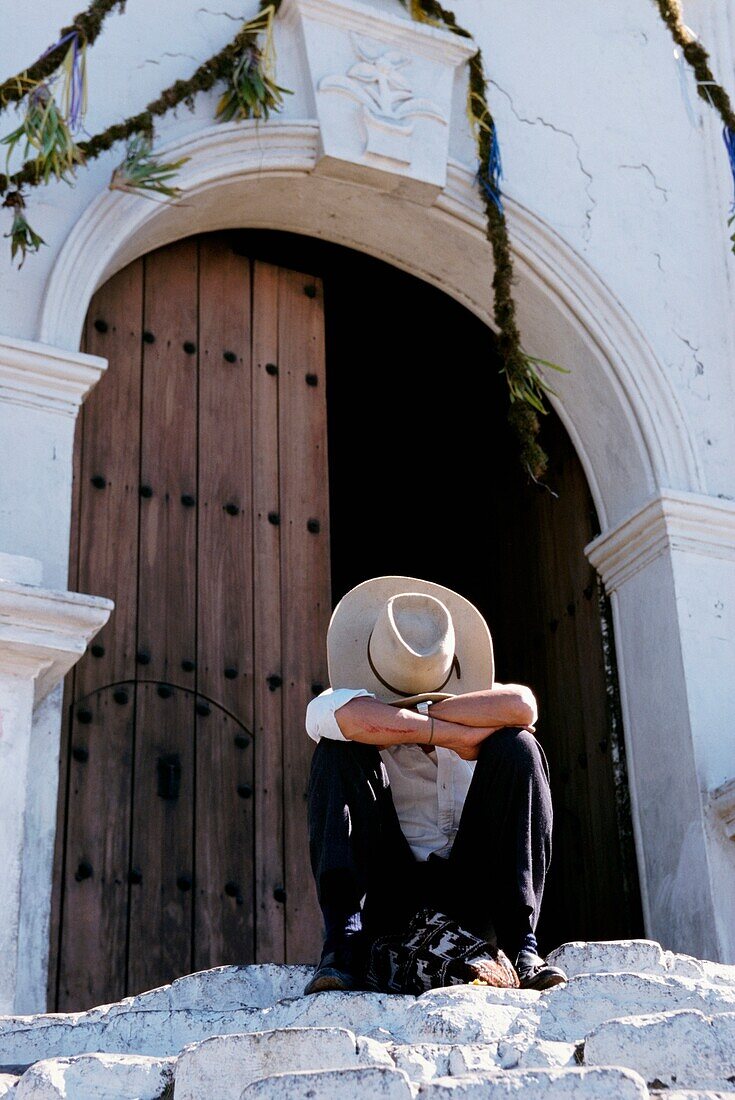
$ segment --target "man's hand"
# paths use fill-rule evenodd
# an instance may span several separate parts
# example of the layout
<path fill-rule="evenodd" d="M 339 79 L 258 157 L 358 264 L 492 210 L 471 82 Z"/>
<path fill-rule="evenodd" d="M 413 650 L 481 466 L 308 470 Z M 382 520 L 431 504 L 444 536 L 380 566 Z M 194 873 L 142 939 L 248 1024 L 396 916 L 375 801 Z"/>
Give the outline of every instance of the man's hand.
<path fill-rule="evenodd" d="M 456 731 L 450 731 L 449 735 L 442 736 L 438 742 L 436 738 L 434 742 L 452 750 L 464 760 L 474 761 L 478 759 L 482 743 L 500 727 L 469 727 L 457 726 Z"/>

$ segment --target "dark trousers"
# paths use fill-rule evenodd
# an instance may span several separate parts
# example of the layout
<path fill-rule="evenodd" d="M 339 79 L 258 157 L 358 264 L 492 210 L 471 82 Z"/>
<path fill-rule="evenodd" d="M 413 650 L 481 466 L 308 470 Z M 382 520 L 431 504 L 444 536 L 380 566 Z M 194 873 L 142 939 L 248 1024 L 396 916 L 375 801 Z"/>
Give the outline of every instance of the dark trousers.
<path fill-rule="evenodd" d="M 551 851 L 552 810 L 547 759 L 533 734 L 513 727 L 499 730 L 483 742 L 449 858 L 431 856 L 428 861 L 416 861 L 400 828 L 385 767 L 375 746 L 321 739 L 313 755 L 308 794 L 308 812 L 311 862 L 328 936 L 351 914 L 361 912 L 362 927 L 368 939 L 403 927 L 421 905 L 432 905 L 460 922 L 464 927 L 498 944 L 513 960 L 526 934 L 536 928 Z"/>

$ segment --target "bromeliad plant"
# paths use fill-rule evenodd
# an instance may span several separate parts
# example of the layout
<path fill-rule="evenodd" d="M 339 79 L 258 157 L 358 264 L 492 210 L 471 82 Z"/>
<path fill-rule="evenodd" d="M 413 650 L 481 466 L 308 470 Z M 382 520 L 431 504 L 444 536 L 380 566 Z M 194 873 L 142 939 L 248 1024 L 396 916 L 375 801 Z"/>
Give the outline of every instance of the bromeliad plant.
<path fill-rule="evenodd" d="M 151 197 L 153 193 L 172 199 L 179 199 L 182 189 L 168 182 L 175 177 L 178 171 L 190 158 L 185 157 L 173 162 L 161 163 L 152 152 L 151 138 L 145 134 L 137 134 L 130 139 L 124 160 L 113 172 L 108 189 L 122 191 L 133 194 L 146 193 Z"/>
<path fill-rule="evenodd" d="M 16 148 L 24 142 L 23 155 L 26 160 L 34 150 L 35 154 L 32 161 L 37 182 L 47 183 L 51 176 L 70 182 L 76 165 L 84 163 L 84 156 L 72 136 L 66 120 L 59 110 L 52 89 L 45 83 L 37 86 L 29 95 L 26 110 L 21 124 L 13 131 L 2 139 L 0 143 L 8 147 L 6 162 L 6 168 Z"/>
<path fill-rule="evenodd" d="M 10 232 L 3 236 L 11 238 L 11 261 L 19 251 L 21 255 L 19 267 L 22 267 L 28 252 L 37 252 L 41 244 L 45 244 L 42 238 L 31 228 L 25 216 L 25 200 L 20 191 L 11 191 L 4 199 L 2 206 L 13 210 L 13 219 Z"/>
<path fill-rule="evenodd" d="M 261 10 L 258 16 L 243 29 L 253 36 L 264 31 L 264 43 L 261 47 L 255 40 L 246 41 L 228 79 L 228 86 L 218 102 L 215 116 L 225 122 L 235 119 L 268 119 L 271 111 L 279 111 L 283 104 L 283 96 L 293 92 L 275 83 L 275 53 L 273 43 L 273 20 L 276 10 L 275 5 L 271 3 Z"/>

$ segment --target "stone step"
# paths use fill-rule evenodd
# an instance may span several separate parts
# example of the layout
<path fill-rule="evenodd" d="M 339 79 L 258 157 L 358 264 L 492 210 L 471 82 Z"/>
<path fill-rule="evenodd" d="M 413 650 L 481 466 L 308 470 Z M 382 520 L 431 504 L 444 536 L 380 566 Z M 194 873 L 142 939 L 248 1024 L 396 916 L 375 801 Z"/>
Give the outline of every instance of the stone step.
<path fill-rule="evenodd" d="M 169 1074 L 176 1055 L 176 1097 L 200 1095 L 229 1100 L 277 1072 L 298 1075 L 298 1088 L 314 1073 L 369 1073 L 382 1091 L 437 1088 L 437 1098 L 461 1087 L 459 1095 L 476 1096 L 479 1079 L 499 1097 L 509 1088 L 524 1091 L 529 1080 L 553 1095 L 559 1079 L 568 1080 L 571 1090 L 599 1089 L 603 1073 L 630 1071 L 622 1076 L 624 1094 L 637 1095 L 636 1071 L 655 1088 L 693 1086 L 735 1093 L 735 1066 L 720 1057 L 728 1072 L 712 1077 L 719 1042 L 735 1043 L 730 1021 L 735 1015 L 735 968 L 675 955 L 649 940 L 566 944 L 553 955 L 572 975 L 569 982 L 542 993 L 463 986 L 433 990 L 418 997 L 362 992 L 301 995 L 311 968 L 271 964 L 220 967 L 187 976 L 169 985 L 80 1013 L 0 1017 L 0 1071 L 10 1075 L 7 1087 L 0 1082 L 0 1095 L 42 1096 L 74 1095 L 75 1082 L 98 1075 L 119 1076 L 119 1098 L 149 1094 L 125 1092 L 124 1074 L 149 1072 L 154 1062 Z M 108 1094 L 91 1086 L 84 1099 Z M 12 1075 L 31 1065 L 18 1083 Z"/>
<path fill-rule="evenodd" d="M 450 1043 L 493 1042 L 503 1036 L 520 1013 L 538 1002 L 540 994 L 530 991 L 461 986 L 430 991 L 419 998 L 366 992 L 327 992 L 281 1001 L 265 1008 L 243 1008 L 227 1012 L 210 1012 L 201 1007 L 170 1010 L 128 1008 L 107 1013 L 100 1009 L 78 1014 L 55 1014 L 31 1017 L 0 1017 L 0 1063 L 31 1063 L 44 1058 L 70 1056 L 86 1052 L 135 1053 L 157 1056 L 176 1054 L 187 1045 L 217 1035 L 272 1030 L 287 1027 L 343 1027 L 359 1034 L 405 1042 L 427 1042 Z"/>
<path fill-rule="evenodd" d="M 709 1015 L 735 1011 L 735 987 L 715 985 L 707 981 L 665 975 L 626 973 L 581 974 L 543 994 L 538 1004 L 524 1013 L 508 1030 L 504 1039 L 511 1045 L 515 1038 L 527 1042 L 529 1037 L 560 1042 L 579 1042 L 594 1028 L 607 1021 L 625 1016 L 677 1011 L 681 1009 L 694 1009 Z"/>
<path fill-rule="evenodd" d="M 419 1100 L 504 1100 L 508 1097 L 518 1100 L 648 1100 L 649 1094 L 643 1079 L 632 1071 L 615 1067 L 600 1068 L 544 1069 L 489 1072 L 439 1080 L 420 1086 L 418 1094 Z"/>
<path fill-rule="evenodd" d="M 278 1073 L 342 1069 L 382 1065 L 394 1070 L 394 1062 L 382 1044 L 368 1039 L 357 1039 L 354 1033 L 346 1029 L 324 1027 L 320 1028 L 294 1028 L 211 1038 L 185 1048 L 176 1062 L 174 1100 L 200 1100 L 204 1097 L 215 1097 L 219 1100 L 238 1100 L 244 1088 L 256 1080 Z"/>
<path fill-rule="evenodd" d="M 498 1071 L 437 1080 L 420 1086 L 418 1094 L 419 1100 L 504 1100 L 508 1097 L 518 1100 L 648 1100 L 649 1094 L 643 1079 L 632 1071 L 615 1067 L 600 1068 L 544 1069 L 528 1070 Z"/>
<path fill-rule="evenodd" d="M 683 1010 L 676 1012 L 624 1018 L 607 1022 L 594 1029 L 585 1039 L 584 1054 L 585 1065 L 620 1065 L 636 1070 L 650 1083 L 656 1081 L 666 1088 L 714 1088 L 735 1090 L 735 1012 L 708 1017 L 699 1011 Z"/>
<path fill-rule="evenodd" d="M 412 1100 L 413 1094 L 407 1076 L 400 1071 L 383 1067 L 371 1067 L 359 1069 L 342 1069 L 295 1073 L 279 1073 L 249 1084 L 240 1095 L 243 1100 L 317 1100 L 391 1100 Z"/>
<path fill-rule="evenodd" d="M 248 1000 L 262 999 L 281 991 L 271 979 L 266 990 L 246 973 L 233 974 L 233 968 L 218 968 L 145 995 L 83 1013 L 0 1018 L 0 1064 L 28 1064 L 44 1059 L 93 1052 L 142 1054 L 159 1057 L 176 1054 L 186 1046 L 213 1036 L 294 1027 L 339 1027 L 387 1041 L 449 1045 L 503 1042 L 502 1065 L 520 1067 L 547 1055 L 552 1063 L 564 1055 L 563 1049 L 543 1048 L 539 1043 L 578 1044 L 591 1030 L 606 1021 L 624 1016 L 689 1009 L 712 1015 L 735 1010 L 735 988 L 671 975 L 616 973 L 581 975 L 544 993 L 465 986 L 433 990 L 417 998 L 366 992 L 350 993 L 331 992 L 283 1000 L 261 1007 L 238 1007 Z"/>
<path fill-rule="evenodd" d="M 70 1058 L 51 1059 L 38 1062 L 27 1070 L 20 1078 L 11 1094 L 12 1100 L 104 1100 L 159 1100 L 172 1085 L 174 1059 L 164 1059 L 103 1054 L 96 1053 Z"/>
<path fill-rule="evenodd" d="M 575 941 L 564 944 L 549 954 L 548 961 L 563 968 L 570 978 L 583 973 L 619 973 L 623 972 L 650 973 L 692 978 L 728 986 L 735 987 L 735 966 L 715 963 L 664 950 L 658 942 L 642 939 L 611 941 Z"/>
<path fill-rule="evenodd" d="M 724 1091 L 708 1089 L 704 1090 L 680 1090 L 680 1089 L 661 1091 L 653 1089 L 649 1091 L 649 1096 L 658 1100 L 732 1100 L 735 1095 L 735 1091 Z"/>
<path fill-rule="evenodd" d="M 517 1100 L 613 1100 L 648 1100 L 648 1091 L 642 1078 L 630 1070 L 612 1068 L 495 1071 L 431 1080 L 418 1086 L 418 1100 L 504 1100 L 507 1096 Z M 351 1069 L 278 1074 L 252 1083 L 243 1090 L 240 1100 L 331 1100 L 374 1100 L 409 1100 L 413 1093 L 406 1075 L 397 1070 L 376 1067 L 367 1069 Z"/>

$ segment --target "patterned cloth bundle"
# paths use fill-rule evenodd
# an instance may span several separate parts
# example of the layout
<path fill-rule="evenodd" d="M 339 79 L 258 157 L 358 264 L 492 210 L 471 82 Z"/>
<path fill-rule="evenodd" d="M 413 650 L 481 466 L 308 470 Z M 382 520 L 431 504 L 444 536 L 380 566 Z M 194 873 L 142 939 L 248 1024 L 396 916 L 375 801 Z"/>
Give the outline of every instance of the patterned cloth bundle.
<path fill-rule="evenodd" d="M 417 913 L 403 933 L 393 933 L 380 937 L 373 942 L 366 978 L 367 988 L 377 991 L 417 995 L 431 988 L 463 984 L 472 984 L 515 989 L 520 985 L 517 973 L 506 955 L 491 943 L 467 931 L 447 915 L 429 908 L 423 908 Z"/>

